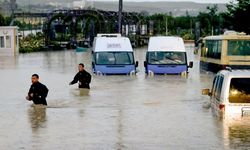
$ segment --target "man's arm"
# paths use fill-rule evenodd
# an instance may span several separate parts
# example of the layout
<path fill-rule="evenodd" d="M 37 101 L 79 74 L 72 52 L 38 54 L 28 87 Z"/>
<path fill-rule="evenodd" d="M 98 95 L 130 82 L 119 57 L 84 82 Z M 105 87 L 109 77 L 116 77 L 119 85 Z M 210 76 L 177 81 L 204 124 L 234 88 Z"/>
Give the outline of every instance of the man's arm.
<path fill-rule="evenodd" d="M 79 77 L 78 73 L 77 73 L 74 78 L 73 81 L 70 82 L 69 85 L 72 85 L 78 82 L 79 81 Z"/>
<path fill-rule="evenodd" d="M 32 100 L 34 95 L 33 96 L 32 85 L 29 90 L 28 95 L 26 97 L 27 100 Z"/>

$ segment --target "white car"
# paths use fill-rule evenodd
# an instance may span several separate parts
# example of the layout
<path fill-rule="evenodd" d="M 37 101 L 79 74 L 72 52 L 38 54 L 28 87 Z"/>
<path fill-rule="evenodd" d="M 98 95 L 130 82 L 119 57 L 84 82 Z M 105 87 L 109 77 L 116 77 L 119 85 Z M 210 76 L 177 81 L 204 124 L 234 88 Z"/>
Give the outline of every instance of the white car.
<path fill-rule="evenodd" d="M 214 79 L 212 89 L 203 89 L 202 94 L 205 95 L 209 95 L 210 97 L 211 103 L 211 107 L 216 114 L 216 115 L 221 116 L 245 116 L 249 114 L 250 114 L 250 70 L 231 70 L 229 67 L 225 70 L 219 71 L 216 75 Z"/>

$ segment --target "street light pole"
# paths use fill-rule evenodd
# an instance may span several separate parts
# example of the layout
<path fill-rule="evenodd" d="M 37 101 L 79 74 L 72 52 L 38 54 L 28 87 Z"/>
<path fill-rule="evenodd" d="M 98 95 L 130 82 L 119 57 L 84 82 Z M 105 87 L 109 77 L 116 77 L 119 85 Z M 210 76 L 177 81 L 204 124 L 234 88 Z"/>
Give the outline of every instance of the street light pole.
<path fill-rule="evenodd" d="M 118 32 L 121 33 L 122 33 L 122 18 L 123 4 L 123 0 L 119 0 L 119 5 L 118 18 Z"/>

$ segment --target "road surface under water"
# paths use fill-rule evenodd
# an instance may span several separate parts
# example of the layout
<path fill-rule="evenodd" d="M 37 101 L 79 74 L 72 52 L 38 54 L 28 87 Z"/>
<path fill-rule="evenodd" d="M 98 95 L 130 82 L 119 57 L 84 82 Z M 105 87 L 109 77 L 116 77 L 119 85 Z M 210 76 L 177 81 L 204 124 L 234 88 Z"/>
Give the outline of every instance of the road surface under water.
<path fill-rule="evenodd" d="M 76 85 L 72 86 L 68 85 L 77 71 L 77 67 L 78 63 L 82 62 L 86 64 L 86 69 L 91 71 L 91 52 L 87 52 L 77 53 L 73 51 L 39 52 L 40 53 L 20 54 L 17 58 L 5 57 L 0 57 L 0 142 L 0 149 L 34 149 L 38 150 L 51 149 L 92 149 L 97 150 L 101 149 L 110 150 L 130 149 L 157 150 L 172 150 L 229 149 L 250 149 L 250 121 L 244 120 L 236 121 L 234 120 L 222 119 L 215 117 L 209 108 L 204 107 L 209 98 L 201 95 L 201 88 L 210 88 L 214 74 L 199 71 L 199 58 L 193 54 L 190 48 L 188 59 L 194 61 L 194 68 L 190 72 L 187 78 L 173 75 L 148 77 L 144 74 L 143 62 L 145 57 L 146 48 L 135 49 L 135 58 L 140 62 L 138 76 L 98 76 L 92 75 L 91 91 L 79 90 Z M 40 81 L 46 85 L 50 91 L 47 99 L 48 103 L 48 108 L 44 108 L 37 106 L 32 106 L 31 102 L 24 100 L 30 85 L 30 78 L 33 73 L 38 73 L 40 76 Z"/>

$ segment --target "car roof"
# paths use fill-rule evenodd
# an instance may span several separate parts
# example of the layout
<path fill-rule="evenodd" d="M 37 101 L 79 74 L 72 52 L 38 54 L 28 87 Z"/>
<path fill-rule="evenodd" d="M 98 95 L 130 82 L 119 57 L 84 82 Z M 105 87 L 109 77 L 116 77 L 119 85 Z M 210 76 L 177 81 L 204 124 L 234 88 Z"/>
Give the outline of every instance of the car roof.
<path fill-rule="evenodd" d="M 230 70 L 222 70 L 217 73 L 217 75 L 220 75 L 221 74 L 225 76 L 225 77 L 232 78 L 236 77 L 241 78 L 250 78 L 250 70 L 243 69 L 241 70 L 232 70 L 228 69 Z"/>

